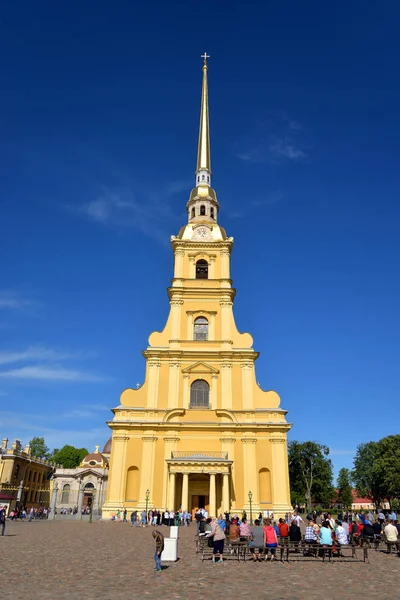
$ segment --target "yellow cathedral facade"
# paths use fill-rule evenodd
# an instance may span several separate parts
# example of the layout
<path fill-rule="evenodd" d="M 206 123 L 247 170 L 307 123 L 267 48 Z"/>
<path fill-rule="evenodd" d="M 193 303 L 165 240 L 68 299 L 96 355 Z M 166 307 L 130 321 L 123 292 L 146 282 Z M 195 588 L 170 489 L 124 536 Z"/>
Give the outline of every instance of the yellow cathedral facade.
<path fill-rule="evenodd" d="M 148 347 L 143 353 L 146 360 L 146 382 L 138 389 L 127 389 L 121 394 L 119 406 L 113 409 L 114 417 L 108 424 L 112 431 L 112 445 L 107 496 L 102 515 L 105 519 L 124 507 L 130 510 L 148 508 L 193 511 L 198 507 L 207 509 L 212 517 L 224 512 L 238 513 L 251 508 L 253 515 L 269 510 L 278 518 L 291 509 L 288 471 L 287 432 L 291 426 L 285 419 L 286 411 L 280 408 L 280 398 L 275 391 L 263 391 L 255 379 L 255 361 L 259 355 L 254 349 L 251 335 L 237 331 L 233 311 L 235 293 L 230 276 L 230 262 L 233 240 L 218 223 L 219 204 L 211 180 L 207 58 L 205 53 L 204 60 L 196 180 L 187 204 L 188 223 L 171 240 L 174 257 L 174 271 L 171 286 L 168 290 L 170 312 L 164 331 L 150 334 Z"/>

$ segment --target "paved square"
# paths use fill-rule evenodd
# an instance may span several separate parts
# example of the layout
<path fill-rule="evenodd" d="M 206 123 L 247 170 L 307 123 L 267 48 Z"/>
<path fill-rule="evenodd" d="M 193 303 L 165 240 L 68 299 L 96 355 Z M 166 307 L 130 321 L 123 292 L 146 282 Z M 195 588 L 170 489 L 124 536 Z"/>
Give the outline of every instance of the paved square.
<path fill-rule="evenodd" d="M 222 565 L 204 561 L 195 553 L 194 526 L 180 529 L 179 552 L 180 560 L 176 563 L 165 563 L 166 569 L 160 574 L 154 573 L 152 528 L 135 529 L 126 523 L 57 521 L 23 523 L 7 523 L 6 536 L 0 539 L 1 562 L 0 573 L 0 598 L 18 600 L 76 600 L 179 599 L 198 600 L 247 598 L 269 600 L 319 600 L 323 598 L 400 600 L 400 558 L 370 550 L 370 565 L 360 562 L 343 562 L 323 563 L 312 559 L 294 561 L 288 564 L 240 562 L 229 560 Z M 164 526 L 162 530 L 165 536 L 168 531 Z"/>

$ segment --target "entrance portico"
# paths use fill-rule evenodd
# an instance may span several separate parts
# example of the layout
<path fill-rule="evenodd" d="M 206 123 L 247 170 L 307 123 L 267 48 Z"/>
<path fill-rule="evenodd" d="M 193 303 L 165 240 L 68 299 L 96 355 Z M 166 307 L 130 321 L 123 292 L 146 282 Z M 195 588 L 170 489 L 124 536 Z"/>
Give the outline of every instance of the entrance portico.
<path fill-rule="evenodd" d="M 190 512 L 199 507 L 205 507 L 211 516 L 217 516 L 217 512 L 228 512 L 230 508 L 230 502 L 231 494 L 230 490 L 231 480 L 230 476 L 232 461 L 228 459 L 228 454 L 224 452 L 202 452 L 171 452 L 171 458 L 166 461 L 168 465 L 168 483 L 167 504 L 170 509 L 175 510 L 181 508 Z"/>

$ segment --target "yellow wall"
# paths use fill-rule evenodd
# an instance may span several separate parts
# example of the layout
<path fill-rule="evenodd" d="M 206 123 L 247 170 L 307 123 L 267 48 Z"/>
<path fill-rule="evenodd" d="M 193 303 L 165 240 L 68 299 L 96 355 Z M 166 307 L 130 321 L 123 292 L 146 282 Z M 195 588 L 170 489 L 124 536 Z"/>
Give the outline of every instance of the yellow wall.
<path fill-rule="evenodd" d="M 107 501 L 103 508 L 103 515 L 107 517 L 123 506 L 140 509 L 145 507 L 146 490 L 149 490 L 148 505 L 161 509 L 179 507 L 184 496 L 183 473 L 190 472 L 188 483 L 188 502 L 200 484 L 195 478 L 205 473 L 211 482 L 210 473 L 216 472 L 216 498 L 214 511 L 222 510 L 224 473 L 229 473 L 229 507 L 233 512 L 249 508 L 248 491 L 253 491 L 253 511 L 273 510 L 277 517 L 290 509 L 286 435 L 290 427 L 280 406 L 279 396 L 274 391 L 264 391 L 257 385 L 254 364 L 259 355 L 252 347 L 253 341 L 250 334 L 237 332 L 233 314 L 234 291 L 230 277 L 230 255 L 233 243 L 217 225 L 209 226 L 211 238 L 206 242 L 196 240 L 194 229 L 198 224 L 187 225 L 172 242 L 174 253 L 174 278 L 169 289 L 170 311 L 164 330 L 150 334 L 148 348 L 143 352 L 146 362 L 146 380 L 139 389 L 127 389 L 121 394 L 120 407 L 114 409 L 114 419 L 109 423 L 113 438 Z M 210 386 L 210 407 L 202 410 L 190 408 L 190 386 L 197 379 L 204 379 Z M 228 453 L 228 460 L 209 464 L 201 470 L 206 463 L 192 459 L 181 464 L 171 457 L 172 452 L 188 453 L 193 452 Z M 207 341 L 193 340 L 193 321 L 200 316 L 208 318 L 209 334 Z M 195 263 L 200 258 L 207 261 L 209 266 L 209 279 L 195 279 Z M 172 494 L 175 506 L 167 506 Z"/>

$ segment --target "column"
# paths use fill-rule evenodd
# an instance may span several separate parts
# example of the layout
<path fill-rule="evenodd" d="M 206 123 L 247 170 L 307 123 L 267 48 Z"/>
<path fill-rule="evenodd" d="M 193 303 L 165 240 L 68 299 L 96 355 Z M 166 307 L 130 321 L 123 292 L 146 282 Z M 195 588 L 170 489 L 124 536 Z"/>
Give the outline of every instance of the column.
<path fill-rule="evenodd" d="M 138 503 L 138 508 L 146 508 L 146 491 L 149 490 L 150 494 L 149 500 L 147 504 L 148 508 L 152 508 L 153 487 L 154 469 L 154 460 L 155 442 L 159 439 L 151 435 L 142 437 L 143 444 L 142 447 L 142 459 L 140 473 L 140 499 Z"/>
<path fill-rule="evenodd" d="M 168 409 L 177 408 L 179 401 L 179 380 L 180 362 L 175 360 L 169 363 L 169 375 L 168 398 Z"/>
<path fill-rule="evenodd" d="M 242 392 L 243 410 L 250 410 L 254 409 L 253 394 L 253 385 L 254 381 L 253 372 L 253 364 L 250 360 L 245 362 L 241 363 L 242 382 Z"/>
<path fill-rule="evenodd" d="M 214 255 L 212 255 L 208 258 L 210 258 L 209 269 L 209 279 L 215 279 L 215 264 L 216 256 Z"/>
<path fill-rule="evenodd" d="M 215 473 L 210 473 L 209 495 L 209 516 L 212 517 L 216 517 L 216 477 Z"/>
<path fill-rule="evenodd" d="M 182 491 L 181 506 L 183 511 L 188 510 L 188 482 L 189 474 L 187 473 L 183 473 Z"/>
<path fill-rule="evenodd" d="M 156 508 L 168 508 L 169 497 L 168 493 L 169 473 L 169 469 L 168 462 L 172 457 L 172 452 L 176 450 L 179 439 L 174 431 L 169 431 L 167 436 L 163 438 L 164 444 L 164 470 L 163 477 L 162 500 L 162 505 Z"/>
<path fill-rule="evenodd" d="M 272 463 L 271 467 L 272 491 L 273 509 L 275 517 L 282 517 L 290 508 L 290 492 L 289 487 L 288 464 L 286 441 L 285 437 L 271 437 L 270 442 L 272 446 Z"/>
<path fill-rule="evenodd" d="M 101 478 L 98 478 L 97 481 L 97 514 L 100 514 L 101 506 L 102 506 L 103 486 L 102 484 L 103 482 Z M 92 510 L 94 509 L 94 506 L 93 505 Z"/>
<path fill-rule="evenodd" d="M 159 376 L 160 364 L 161 366 L 160 360 L 154 360 L 150 359 L 148 362 L 148 395 L 147 408 L 157 408 L 158 398 Z"/>
<path fill-rule="evenodd" d="M 171 314 L 171 340 L 176 341 L 180 340 L 181 336 L 180 334 L 181 308 L 183 304 L 183 300 L 170 300 Z"/>
<path fill-rule="evenodd" d="M 209 339 L 210 341 L 214 341 L 216 339 L 215 326 L 215 320 L 216 314 L 215 312 L 211 312 L 210 314 L 209 327 Z"/>
<path fill-rule="evenodd" d="M 48 518 L 51 520 L 55 520 L 55 515 L 57 499 L 57 494 L 59 490 L 57 481 L 55 484 L 52 491 L 51 506 L 51 510 L 50 514 Z"/>
<path fill-rule="evenodd" d="M 244 491 L 243 505 L 247 511 L 250 507 L 249 505 L 248 492 L 251 491 L 253 496 L 252 501 L 253 509 L 259 506 L 258 491 L 258 484 L 256 474 L 257 465 L 256 456 L 256 438 L 242 438 L 243 450 L 244 485 Z"/>
<path fill-rule="evenodd" d="M 175 254 L 174 277 L 177 278 L 182 278 L 183 276 L 183 265 L 184 251 L 180 249 L 175 250 Z"/>
<path fill-rule="evenodd" d="M 231 333 L 230 328 L 231 330 L 232 307 L 233 303 L 229 300 L 224 300 L 220 302 L 221 312 L 221 337 L 222 341 L 229 341 L 231 338 Z"/>
<path fill-rule="evenodd" d="M 188 312 L 187 315 L 187 340 L 193 340 L 194 335 L 193 324 L 193 314 L 192 312 Z"/>
<path fill-rule="evenodd" d="M 222 251 L 221 254 L 221 278 L 224 279 L 229 279 L 230 277 L 230 271 L 229 258 L 230 256 L 229 251 Z"/>
<path fill-rule="evenodd" d="M 175 510 L 175 484 L 176 474 L 172 471 L 169 476 L 169 492 L 168 505 L 167 507 L 169 511 L 171 510 Z"/>
<path fill-rule="evenodd" d="M 221 397 L 220 408 L 229 410 L 232 409 L 232 363 L 221 363 Z"/>
<path fill-rule="evenodd" d="M 80 482 L 79 486 L 78 505 L 78 511 L 76 517 L 76 519 L 81 520 L 82 518 L 82 511 L 84 492 L 84 485 L 83 483 L 81 484 Z"/>
<path fill-rule="evenodd" d="M 189 277 L 190 279 L 194 279 L 196 278 L 195 267 L 195 256 L 193 255 L 189 255 Z"/>
<path fill-rule="evenodd" d="M 218 407 L 217 402 L 217 396 L 218 376 L 214 373 L 211 377 L 210 399 L 210 408 L 215 411 Z"/>
<path fill-rule="evenodd" d="M 108 497 L 107 504 L 113 504 L 122 505 L 125 499 L 126 471 L 126 463 L 127 445 L 129 438 L 128 436 L 120 435 L 112 436 L 112 450 L 111 467 L 109 471 L 109 478 L 107 496 Z"/>
<path fill-rule="evenodd" d="M 190 402 L 190 395 L 189 378 L 189 374 L 185 373 L 183 376 L 183 408 L 185 409 L 189 408 Z"/>
<path fill-rule="evenodd" d="M 229 474 L 227 473 L 223 473 L 222 478 L 223 478 L 222 485 L 222 508 L 223 512 L 228 512 L 230 511 L 230 507 L 229 480 Z"/>

